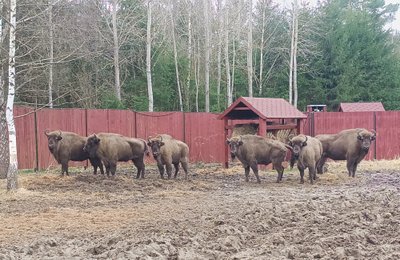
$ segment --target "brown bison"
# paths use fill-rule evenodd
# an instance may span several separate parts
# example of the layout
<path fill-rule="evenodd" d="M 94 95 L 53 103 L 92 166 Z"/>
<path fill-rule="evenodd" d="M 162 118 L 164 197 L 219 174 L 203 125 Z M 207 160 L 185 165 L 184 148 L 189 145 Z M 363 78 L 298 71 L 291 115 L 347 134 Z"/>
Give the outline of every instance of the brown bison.
<path fill-rule="evenodd" d="M 267 165 L 271 163 L 278 173 L 277 182 L 282 180 L 284 169 L 282 163 L 285 159 L 288 148 L 285 144 L 279 141 L 254 135 L 240 135 L 227 140 L 227 144 L 229 145 L 232 159 L 238 158 L 245 170 L 245 179 L 247 183 L 249 180 L 250 167 L 252 169 L 257 179 L 257 182 L 260 183 L 260 179 L 258 173 L 258 164 L 263 164 Z"/>
<path fill-rule="evenodd" d="M 166 134 L 161 134 L 154 137 L 149 137 L 148 140 L 147 145 L 151 148 L 154 159 L 157 161 L 157 165 L 162 179 L 164 176 L 164 164 L 166 169 L 167 175 L 170 180 L 171 176 L 172 170 L 172 164 L 175 168 L 174 178 L 176 178 L 179 170 L 179 164 L 180 162 L 185 173 L 185 179 L 187 179 L 188 174 L 189 152 L 189 148 L 186 143 L 179 140 L 177 140 Z"/>
<path fill-rule="evenodd" d="M 123 136 L 119 134 L 109 133 L 100 133 L 96 134 L 93 134 L 88 137 L 83 149 L 88 152 L 91 158 L 98 157 L 103 163 L 106 168 L 107 177 L 110 173 L 115 176 L 117 161 L 127 161 L 131 160 L 137 169 L 137 178 L 144 178 L 145 170 L 144 155 L 149 153 L 148 152 L 145 140 L 136 138 L 131 138 Z"/>
<path fill-rule="evenodd" d="M 48 137 L 48 148 L 51 153 L 54 157 L 57 162 L 62 165 L 62 175 L 64 175 L 64 171 L 69 176 L 68 169 L 68 161 L 83 161 L 88 159 L 94 168 L 94 174 L 97 174 L 97 168 L 99 167 L 102 174 L 104 174 L 102 162 L 97 157 L 89 158 L 89 154 L 83 150 L 87 138 L 76 134 L 76 133 L 60 131 L 60 130 L 49 132 L 47 130 L 43 133 Z"/>
<path fill-rule="evenodd" d="M 317 139 L 309 136 L 303 135 L 298 135 L 290 139 L 289 144 L 292 148 L 292 156 L 297 162 L 297 166 L 300 172 L 300 176 L 301 178 L 300 183 L 304 183 L 304 171 L 307 167 L 309 171 L 309 178 L 311 185 L 316 178 L 316 168 L 317 164 L 321 158 L 323 151 L 322 143 Z"/>
<path fill-rule="evenodd" d="M 361 128 L 351 129 L 344 130 L 336 134 L 327 134 L 317 135 L 315 138 L 319 139 L 323 146 L 323 155 L 320 161 L 317 166 L 317 170 L 320 175 L 323 171 L 324 162 L 329 158 L 335 160 L 346 160 L 347 162 L 348 175 L 354 177 L 357 167 L 361 160 L 365 157 L 368 152 L 371 145 L 371 142 L 375 140 L 376 134 L 374 130 L 371 132 L 365 129 Z"/>

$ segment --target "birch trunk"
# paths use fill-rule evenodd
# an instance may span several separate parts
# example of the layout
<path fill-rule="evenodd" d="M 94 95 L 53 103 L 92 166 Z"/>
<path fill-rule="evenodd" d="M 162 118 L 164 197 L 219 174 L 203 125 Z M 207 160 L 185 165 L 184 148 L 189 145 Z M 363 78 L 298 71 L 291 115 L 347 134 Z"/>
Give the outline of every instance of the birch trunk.
<path fill-rule="evenodd" d="M 114 59 L 114 75 L 115 93 L 118 100 L 121 101 L 121 94 L 120 77 L 119 56 L 119 41 L 118 37 L 117 20 L 117 16 L 118 0 L 113 0 L 112 17 L 112 23 L 113 41 L 114 47 L 113 45 Z"/>
<path fill-rule="evenodd" d="M 53 28 L 53 11 L 52 13 L 53 5 L 52 0 L 49 0 L 49 43 L 50 47 L 49 60 L 49 76 L 48 89 L 49 107 L 53 109 L 53 97 L 52 99 L 53 91 L 53 73 L 54 53 L 54 47 Z"/>
<path fill-rule="evenodd" d="M 172 12 L 172 8 L 171 7 L 170 17 L 171 21 L 172 33 L 173 44 L 174 56 L 175 69 L 176 75 L 177 86 L 179 101 L 180 111 L 183 112 L 183 106 L 181 89 L 180 84 L 179 72 L 178 63 L 177 52 L 175 34 L 175 25 L 173 16 Z M 172 1 L 171 4 L 172 6 Z"/>
<path fill-rule="evenodd" d="M 231 84 L 231 73 L 230 69 L 229 50 L 229 33 L 227 25 L 228 25 L 228 13 L 226 10 L 225 15 L 225 40 L 224 49 L 226 77 L 226 81 L 227 99 L 227 107 L 229 107 L 232 103 L 233 102 Z"/>
<path fill-rule="evenodd" d="M 189 6 L 188 11 L 188 44 L 187 55 L 188 61 L 187 70 L 188 72 L 186 80 L 186 93 L 185 97 L 186 109 L 188 111 L 190 111 L 190 83 L 191 77 L 192 57 L 192 23 L 191 10 L 191 6 Z"/>
<path fill-rule="evenodd" d="M 294 54 L 295 28 L 295 5 L 297 0 L 294 0 L 293 5 L 292 23 L 291 40 L 290 56 L 289 73 L 289 103 L 293 105 L 293 70 Z"/>
<path fill-rule="evenodd" d="M 222 48 L 223 29 L 222 27 L 223 21 L 223 17 L 221 14 L 221 0 L 218 0 L 218 12 L 216 13 L 220 14 L 218 17 L 218 34 L 217 53 L 217 107 L 219 112 L 220 110 L 220 105 L 221 85 L 221 80 L 222 74 L 221 72 L 222 68 L 221 64 Z"/>
<path fill-rule="evenodd" d="M 253 64 L 252 55 L 253 57 L 252 47 L 253 43 L 252 42 L 252 0 L 249 0 L 248 3 L 249 4 L 248 9 L 248 29 L 247 48 L 247 63 L 248 83 L 248 91 L 249 97 L 253 97 L 253 86 L 252 88 L 253 82 Z"/>
<path fill-rule="evenodd" d="M 9 165 L 7 175 L 7 191 L 18 189 L 18 169 L 17 152 L 16 133 L 14 121 L 13 110 L 14 101 L 15 93 L 15 79 L 16 75 L 15 70 L 15 49 L 16 15 L 16 0 L 10 0 L 10 12 L 9 51 L 9 84 L 8 93 L 6 114 L 9 137 Z"/>
<path fill-rule="evenodd" d="M 295 16 L 294 23 L 294 37 L 293 60 L 293 90 L 294 94 L 293 101 L 293 106 L 297 108 L 298 97 L 297 78 L 297 56 L 298 36 L 298 7 L 297 0 L 294 0 L 294 10 Z"/>
<path fill-rule="evenodd" d="M 259 73 L 259 93 L 260 97 L 262 95 L 263 85 L 263 68 L 264 64 L 263 59 L 264 43 L 265 25 L 265 5 L 264 7 L 265 1 L 263 0 L 262 4 L 263 3 L 262 7 L 263 9 L 262 14 L 261 37 L 260 50 L 260 54 Z"/>
<path fill-rule="evenodd" d="M 151 21 L 152 23 L 151 14 L 151 5 L 150 1 L 148 1 L 147 6 L 147 26 L 146 47 L 146 73 L 147 79 L 148 95 L 148 99 L 149 103 L 148 108 L 149 112 L 153 112 L 153 106 L 154 108 L 153 101 L 153 89 L 152 85 L 151 64 L 151 41 L 152 43 L 151 34 Z"/>
<path fill-rule="evenodd" d="M 5 106 L 6 108 L 5 97 L 5 92 L 3 76 L 4 71 L 3 62 L 0 65 L 0 179 L 4 179 L 7 177 L 7 173 L 9 164 L 9 155 L 8 138 L 8 134 L 6 117 L 6 113 Z M 0 59 L 2 59 L 4 54 L 3 47 L 4 40 L 3 29 L 3 0 L 0 0 L 0 55 Z"/>
<path fill-rule="evenodd" d="M 200 63 L 200 51 L 199 42 L 197 42 L 197 48 L 196 46 L 197 52 L 195 63 L 195 76 L 196 94 L 195 100 L 196 106 L 196 112 L 199 112 L 199 85 Z"/>
<path fill-rule="evenodd" d="M 210 28 L 209 30 L 210 25 L 208 12 L 209 12 L 208 4 L 208 0 L 204 0 L 204 5 L 205 25 L 205 112 L 210 112 L 210 99 L 209 95 L 210 89 L 209 91 L 210 65 Z"/>

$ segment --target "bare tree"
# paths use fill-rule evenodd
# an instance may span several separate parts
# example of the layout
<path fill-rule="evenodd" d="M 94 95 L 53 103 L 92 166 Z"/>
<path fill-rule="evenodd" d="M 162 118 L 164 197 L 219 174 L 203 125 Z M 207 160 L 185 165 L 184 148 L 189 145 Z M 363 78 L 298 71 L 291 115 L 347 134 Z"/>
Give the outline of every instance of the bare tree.
<path fill-rule="evenodd" d="M 112 5 L 112 25 L 113 39 L 114 67 L 114 85 L 116 96 L 119 101 L 121 101 L 121 94 L 120 73 L 119 52 L 119 40 L 118 35 L 117 22 L 118 4 L 118 0 L 113 0 Z"/>
<path fill-rule="evenodd" d="M 5 89 L 4 70 L 3 64 L 5 64 L 5 56 L 6 56 L 4 51 L 5 39 L 6 34 L 2 32 L 7 30 L 7 29 L 3 20 L 4 15 L 3 13 L 4 9 L 3 0 L 0 0 L 0 44 L 0 178 L 3 179 L 7 177 L 7 173 L 9 164 L 9 155 L 8 134 L 6 116 L 6 101 L 5 97 L 6 93 Z"/>
<path fill-rule="evenodd" d="M 209 11 L 208 0 L 204 0 L 204 15 L 205 19 L 204 23 L 205 29 L 205 44 L 204 48 L 205 54 L 205 112 L 210 112 L 210 88 L 209 84 L 210 76 L 210 26 Z"/>
<path fill-rule="evenodd" d="M 296 108 L 297 106 L 298 95 L 297 92 L 297 52 L 298 30 L 298 7 L 297 0 L 293 0 L 292 8 L 293 12 L 292 16 L 292 30 L 291 39 L 290 60 L 290 64 L 289 69 L 290 67 L 289 76 L 289 102 L 295 106 Z"/>
<path fill-rule="evenodd" d="M 233 92 L 233 86 L 231 83 L 230 59 L 229 50 L 229 33 L 228 26 L 229 22 L 228 9 L 226 5 L 225 10 L 225 35 L 224 33 L 225 40 L 224 49 L 226 77 L 226 81 L 227 99 L 227 106 L 231 105 L 233 101 L 233 96 L 232 98 Z"/>
<path fill-rule="evenodd" d="M 53 109 L 53 73 L 54 53 L 54 46 L 53 29 L 54 31 L 53 22 L 53 0 L 49 0 L 48 2 L 49 6 L 48 10 L 49 26 L 49 48 L 50 46 L 49 55 L 49 62 L 48 66 L 49 72 L 48 93 L 49 101 L 48 99 L 49 107 Z"/>
<path fill-rule="evenodd" d="M 220 102 L 221 88 L 222 68 L 222 50 L 223 30 L 223 23 L 222 6 L 222 2 L 221 0 L 217 0 L 217 8 L 218 24 L 218 28 L 217 33 L 218 31 L 217 51 L 217 104 L 218 112 L 220 109 Z"/>
<path fill-rule="evenodd" d="M 248 14 L 247 18 L 248 26 L 247 49 L 247 64 L 248 84 L 248 91 L 249 97 L 253 97 L 253 61 L 252 56 L 253 58 L 253 50 L 252 29 L 252 13 L 253 15 L 252 8 L 252 0 L 248 0 Z"/>
<path fill-rule="evenodd" d="M 172 37 L 173 43 L 174 59 L 176 76 L 177 86 L 179 102 L 180 107 L 180 111 L 183 111 L 183 105 L 181 89 L 180 85 L 180 81 L 178 63 L 178 58 L 176 42 L 175 35 L 175 23 L 173 15 L 173 4 L 171 0 L 170 3 L 171 7 L 170 14 L 171 23 Z"/>
<path fill-rule="evenodd" d="M 187 68 L 186 89 L 186 93 L 185 97 L 186 101 L 186 108 L 189 112 L 190 110 L 190 83 L 191 79 L 192 63 L 192 47 L 193 49 L 192 42 L 192 2 L 187 0 L 186 1 L 188 13 L 187 28 L 188 33 L 187 56 L 188 61 Z"/>
<path fill-rule="evenodd" d="M 152 77 L 151 73 L 152 69 L 151 62 L 151 45 L 152 41 L 151 34 L 152 23 L 151 8 L 151 0 L 148 0 L 147 5 L 147 19 L 146 50 L 146 73 L 147 79 L 148 97 L 149 105 L 148 103 L 148 108 L 149 112 L 152 112 L 154 108 L 153 95 Z"/>
<path fill-rule="evenodd" d="M 8 82 L 9 82 L 7 103 L 6 114 L 9 137 L 9 165 L 7 175 L 7 190 L 14 190 L 18 188 L 18 167 L 17 152 L 16 133 L 13 113 L 15 93 L 15 80 L 16 76 L 15 69 L 15 55 L 16 47 L 15 42 L 16 38 L 16 0 L 10 0 L 10 16 L 9 39 L 9 71 Z"/>

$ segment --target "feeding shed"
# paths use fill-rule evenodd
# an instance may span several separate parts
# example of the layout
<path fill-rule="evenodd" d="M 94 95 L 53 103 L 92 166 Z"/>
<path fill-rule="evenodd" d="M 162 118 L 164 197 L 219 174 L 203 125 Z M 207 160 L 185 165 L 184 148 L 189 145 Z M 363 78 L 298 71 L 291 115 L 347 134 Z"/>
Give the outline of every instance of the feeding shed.
<path fill-rule="evenodd" d="M 355 103 L 340 103 L 339 110 L 337 111 L 342 112 L 374 112 L 385 111 L 383 104 L 380 102 L 357 102 Z"/>
<path fill-rule="evenodd" d="M 218 119 L 224 120 L 224 127 L 225 131 L 224 135 L 225 139 L 229 137 L 229 132 L 233 129 L 236 124 L 254 124 L 258 125 L 258 135 L 263 136 L 267 136 L 267 132 L 276 134 L 277 131 L 286 129 L 290 130 L 295 129 L 297 134 L 300 133 L 301 120 L 306 118 L 306 115 L 297 109 L 284 99 L 280 98 L 262 98 L 240 97 L 221 114 Z M 224 160 L 225 167 L 228 167 L 228 147 L 226 146 L 225 151 Z"/>

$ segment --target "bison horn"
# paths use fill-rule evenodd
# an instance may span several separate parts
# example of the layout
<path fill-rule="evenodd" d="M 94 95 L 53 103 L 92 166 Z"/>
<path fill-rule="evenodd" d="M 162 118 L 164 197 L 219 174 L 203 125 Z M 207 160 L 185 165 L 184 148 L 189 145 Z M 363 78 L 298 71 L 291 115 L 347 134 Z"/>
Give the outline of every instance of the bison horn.
<path fill-rule="evenodd" d="M 308 137 L 306 136 L 305 135 L 305 139 L 304 143 L 306 143 L 308 141 Z"/>
<path fill-rule="evenodd" d="M 162 136 L 160 135 L 159 134 L 161 143 L 163 140 L 162 141 Z"/>
<path fill-rule="evenodd" d="M 62 135 L 62 134 L 60 130 L 58 132 L 59 137 L 60 136 Z"/>
<path fill-rule="evenodd" d="M 374 136 L 376 136 L 376 132 L 373 128 L 371 131 L 372 132 Z"/>
<path fill-rule="evenodd" d="M 44 133 L 48 138 L 49 134 L 49 130 L 47 128 L 44 132 Z"/>

